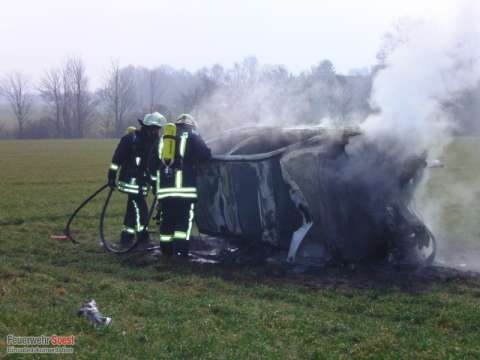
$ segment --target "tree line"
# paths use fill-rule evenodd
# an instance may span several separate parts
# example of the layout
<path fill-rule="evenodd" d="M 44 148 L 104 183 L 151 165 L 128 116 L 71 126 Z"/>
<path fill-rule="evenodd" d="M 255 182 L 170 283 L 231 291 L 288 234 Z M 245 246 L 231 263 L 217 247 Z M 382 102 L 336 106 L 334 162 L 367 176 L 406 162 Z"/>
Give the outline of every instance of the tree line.
<path fill-rule="evenodd" d="M 335 124 L 359 123 L 372 113 L 379 110 L 371 107 L 369 101 L 374 78 L 385 66 L 381 64 L 371 69 L 353 72 L 347 75 L 338 74 L 332 62 L 326 59 L 298 74 L 291 74 L 284 65 L 262 65 L 253 57 L 247 58 L 228 68 L 216 65 L 193 72 L 164 65 L 151 69 L 139 66 L 120 66 L 119 62 L 112 62 L 106 71 L 104 80 L 99 88 L 92 90 L 85 64 L 80 57 L 69 57 L 63 66 L 46 70 L 38 83 L 34 83 L 24 73 L 14 72 L 4 75 L 0 81 L 0 94 L 8 106 L 17 126 L 13 131 L 8 131 L 5 125 L 0 123 L 0 137 L 24 138 L 69 138 L 102 137 L 109 138 L 122 136 L 127 126 L 136 124 L 136 119 L 149 112 L 158 111 L 171 120 L 181 113 L 192 113 L 201 125 L 213 126 L 219 130 L 252 124 L 282 125 L 317 124 L 326 119 Z M 480 86 L 472 93 L 458 95 L 458 99 L 445 104 L 445 108 L 461 117 L 470 117 L 472 112 L 480 113 Z"/>
<path fill-rule="evenodd" d="M 260 65 L 255 58 L 247 58 L 229 68 L 216 65 L 193 72 L 164 65 L 152 69 L 130 66 L 121 67 L 118 62 L 111 62 L 101 87 L 92 91 L 85 64 L 80 57 L 69 57 L 62 67 L 48 69 L 37 83 L 33 83 L 24 73 L 14 72 L 4 75 L 0 81 L 0 94 L 6 102 L 16 123 L 16 130 L 8 134 L 0 127 L 3 137 L 9 136 L 19 138 L 60 138 L 117 137 L 123 134 L 126 126 L 135 124 L 137 118 L 148 112 L 159 111 L 170 119 L 183 112 L 193 113 L 200 121 L 218 121 L 220 127 L 227 127 L 248 122 L 257 124 L 263 116 L 273 123 L 276 116 L 283 118 L 289 115 L 292 122 L 312 123 L 325 116 L 345 121 L 354 116 L 364 116 L 370 111 L 368 100 L 371 84 L 370 73 L 347 76 L 336 75 L 332 62 L 326 60 L 298 75 L 294 75 L 281 65 Z"/>

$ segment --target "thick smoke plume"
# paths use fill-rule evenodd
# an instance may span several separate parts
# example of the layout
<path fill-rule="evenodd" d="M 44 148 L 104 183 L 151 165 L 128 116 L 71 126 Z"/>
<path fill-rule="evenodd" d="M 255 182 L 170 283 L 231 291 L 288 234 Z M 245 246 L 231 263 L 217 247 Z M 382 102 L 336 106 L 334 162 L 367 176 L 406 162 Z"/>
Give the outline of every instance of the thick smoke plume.
<path fill-rule="evenodd" d="M 424 21 L 415 23 L 409 21 L 407 27 L 399 29 L 403 38 L 385 59 L 385 69 L 381 70 L 375 78 L 371 100 L 372 107 L 379 109 L 379 113 L 369 116 L 361 126 L 369 138 L 379 141 L 393 137 L 399 144 L 402 150 L 412 154 L 426 150 L 433 151 L 432 155 L 436 155 L 448 142 L 449 136 L 456 127 L 455 119 L 446 111 L 444 104 L 462 92 L 477 86 L 480 78 L 479 58 L 480 60 L 479 31 L 472 26 L 474 17 L 450 24 L 437 24 Z M 394 151 L 401 150 L 395 146 Z"/>
<path fill-rule="evenodd" d="M 448 110 L 447 104 L 454 102 L 461 94 L 478 87 L 480 79 L 480 36 L 478 4 L 459 2 L 461 5 L 459 15 L 450 23 L 437 23 L 425 21 L 404 23 L 404 27 L 397 27 L 396 42 L 384 59 L 385 68 L 378 73 L 374 81 L 371 99 L 372 107 L 377 108 L 379 112 L 368 117 L 361 126 L 368 140 L 384 146 L 384 151 L 394 151 L 400 156 L 407 156 L 428 151 L 430 160 L 443 157 L 444 151 L 452 139 L 452 135 L 459 127 L 458 119 Z M 417 199 L 426 222 L 436 235 L 439 248 L 439 260 L 445 259 L 449 265 L 475 268 L 479 255 L 464 256 L 472 248 L 478 247 L 478 239 L 474 239 L 467 231 L 462 234 L 469 239 L 448 238 L 443 220 L 457 214 L 447 212 L 455 210 L 451 204 L 461 205 L 464 210 L 474 201 L 476 190 L 472 182 L 444 177 L 443 191 L 427 193 L 432 172 L 441 170 L 427 170 L 423 183 L 418 192 Z M 480 121 L 472 113 L 472 121 Z M 448 162 L 447 166 L 456 166 Z"/>

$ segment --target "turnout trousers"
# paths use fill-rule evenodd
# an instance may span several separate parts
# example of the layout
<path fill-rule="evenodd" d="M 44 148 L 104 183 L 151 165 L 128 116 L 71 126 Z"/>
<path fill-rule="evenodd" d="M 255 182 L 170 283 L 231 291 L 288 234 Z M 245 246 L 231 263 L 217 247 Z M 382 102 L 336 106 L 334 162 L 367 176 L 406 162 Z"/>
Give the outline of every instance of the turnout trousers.
<path fill-rule="evenodd" d="M 160 212 L 160 242 L 162 252 L 166 255 L 171 255 L 177 252 L 184 256 L 188 255 L 189 245 L 189 241 L 194 218 L 194 203 L 193 199 L 174 197 L 169 197 L 159 200 Z"/>
<path fill-rule="evenodd" d="M 122 232 L 125 232 L 134 236 L 136 233 L 140 233 L 146 230 L 149 212 L 148 206 L 146 201 L 146 197 L 141 194 L 128 194 L 128 198 L 127 203 L 124 219 Z"/>

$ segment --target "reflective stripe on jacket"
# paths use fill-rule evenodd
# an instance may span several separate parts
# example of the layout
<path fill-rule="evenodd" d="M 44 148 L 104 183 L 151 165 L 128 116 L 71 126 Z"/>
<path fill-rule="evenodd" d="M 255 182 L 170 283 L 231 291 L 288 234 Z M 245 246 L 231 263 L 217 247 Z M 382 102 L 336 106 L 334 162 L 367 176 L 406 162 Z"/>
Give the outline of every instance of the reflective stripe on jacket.
<path fill-rule="evenodd" d="M 119 174 L 117 183 L 117 187 L 119 191 L 130 194 L 138 194 L 140 190 L 140 185 L 142 185 L 142 192 L 144 195 L 148 194 L 149 188 L 148 167 L 148 161 L 150 153 L 156 141 L 149 141 L 143 137 L 141 131 L 136 131 L 122 137 L 114 153 L 109 170 L 114 174 L 119 170 Z"/>
<path fill-rule="evenodd" d="M 177 124 L 176 151 L 175 161 L 168 168 L 161 160 L 163 137 L 159 139 L 157 150 L 152 152 L 153 156 L 150 161 L 150 176 L 152 181 L 156 186 L 156 194 L 158 199 L 163 199 L 169 197 L 187 198 L 195 200 L 197 198 L 196 179 L 196 167 L 200 162 L 208 160 L 212 157 L 210 150 L 198 133 L 181 124 Z"/>
<path fill-rule="evenodd" d="M 173 197 L 195 199 L 197 198 L 197 190 L 195 186 L 190 186 L 188 187 L 184 186 L 184 168 L 183 164 L 189 136 L 188 131 L 183 131 L 178 138 L 176 146 L 178 150 L 175 161 L 172 165 L 172 169 L 166 169 L 166 165 L 162 163 L 155 176 L 156 184 L 156 195 L 159 200 L 169 197 Z M 159 141 L 158 156 L 161 157 L 163 146 L 163 136 Z M 172 175 L 165 179 L 161 179 L 166 177 L 165 171 L 172 171 Z"/>

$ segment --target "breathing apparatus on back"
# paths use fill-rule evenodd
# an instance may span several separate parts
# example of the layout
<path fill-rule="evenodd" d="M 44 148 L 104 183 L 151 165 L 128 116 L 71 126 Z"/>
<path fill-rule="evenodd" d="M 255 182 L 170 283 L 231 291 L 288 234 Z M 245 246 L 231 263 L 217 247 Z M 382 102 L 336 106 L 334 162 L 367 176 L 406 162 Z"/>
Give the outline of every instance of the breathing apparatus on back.
<path fill-rule="evenodd" d="M 160 140 L 159 149 L 159 157 L 161 161 L 165 168 L 164 174 L 169 177 L 173 175 L 173 171 L 172 168 L 175 162 L 175 152 L 177 137 L 177 129 L 175 124 L 171 123 L 168 123 L 163 126 L 163 132 L 162 136 Z"/>
<path fill-rule="evenodd" d="M 163 134 L 160 140 L 159 149 L 159 157 L 164 167 L 164 176 L 171 177 L 174 173 L 173 168 L 182 168 L 182 161 L 184 156 L 187 142 L 189 136 L 188 132 L 178 133 L 179 129 L 176 125 L 182 125 L 187 126 L 193 129 L 196 129 L 197 125 L 193 117 L 188 114 L 181 114 L 177 119 L 176 123 L 168 123 L 163 126 Z M 178 140 L 179 144 L 176 144 Z"/>

